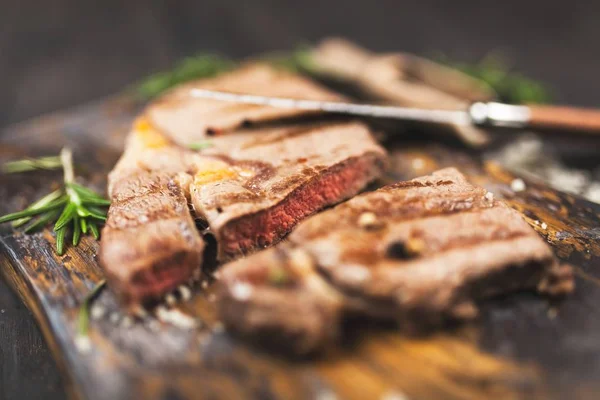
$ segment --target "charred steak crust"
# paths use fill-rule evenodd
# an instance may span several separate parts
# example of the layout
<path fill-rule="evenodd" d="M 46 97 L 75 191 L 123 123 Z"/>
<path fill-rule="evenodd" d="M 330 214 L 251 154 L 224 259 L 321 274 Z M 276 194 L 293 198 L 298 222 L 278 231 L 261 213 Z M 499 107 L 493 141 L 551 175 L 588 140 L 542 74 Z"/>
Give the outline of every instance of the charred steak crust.
<path fill-rule="evenodd" d="M 160 296 L 190 278 L 199 265 L 204 245 L 189 212 L 188 203 L 183 191 L 173 179 L 165 175 L 142 172 L 122 179 L 114 191 L 100 251 L 100 260 L 112 289 L 120 296 L 125 304 L 134 305 L 148 298 Z"/>
<path fill-rule="evenodd" d="M 206 80 L 176 89 L 151 105 L 135 122 L 126 143 L 125 152 L 109 176 L 109 192 L 112 202 L 101 245 L 101 262 L 110 284 L 127 304 L 134 305 L 147 299 L 163 295 L 198 272 L 203 258 L 204 243 L 196 229 L 192 213 L 216 239 L 219 259 L 231 259 L 280 241 L 298 222 L 319 210 L 355 195 L 368 183 L 380 175 L 385 165 L 386 153 L 374 140 L 367 126 L 358 122 L 302 121 L 303 112 L 261 107 L 242 107 L 225 103 L 195 99 L 185 95 L 190 87 L 201 86 L 224 90 L 241 90 L 258 93 L 335 100 L 340 96 L 301 77 L 262 66 L 249 66 L 212 80 Z M 212 147 L 200 151 L 193 151 L 177 144 L 193 143 L 210 137 Z M 258 124 L 247 128 L 247 120 Z"/>
<path fill-rule="evenodd" d="M 311 352 L 328 342 L 339 329 L 339 321 L 348 313 L 398 321 L 405 330 L 418 330 L 434 327 L 448 320 L 466 320 L 478 316 L 477 301 L 496 295 L 517 290 L 533 290 L 550 295 L 563 295 L 573 290 L 572 268 L 558 263 L 549 247 L 519 215 L 484 189 L 470 184 L 460 172 L 451 167 L 411 181 L 398 183 L 354 198 L 332 209 L 307 219 L 297 227 L 284 244 L 228 265 L 222 269 L 219 305 L 222 319 L 230 329 L 251 337 L 259 337 L 266 332 L 279 331 L 279 341 L 303 345 L 290 351 L 302 353 Z M 314 309 L 325 309 L 331 320 L 323 320 L 320 327 L 312 326 L 321 314 L 315 314 L 306 326 L 300 326 Z M 307 281 L 316 283 L 320 291 L 328 294 L 327 300 L 309 289 Z M 269 293 L 268 303 L 262 293 Z M 270 306 L 272 300 L 279 303 Z"/>

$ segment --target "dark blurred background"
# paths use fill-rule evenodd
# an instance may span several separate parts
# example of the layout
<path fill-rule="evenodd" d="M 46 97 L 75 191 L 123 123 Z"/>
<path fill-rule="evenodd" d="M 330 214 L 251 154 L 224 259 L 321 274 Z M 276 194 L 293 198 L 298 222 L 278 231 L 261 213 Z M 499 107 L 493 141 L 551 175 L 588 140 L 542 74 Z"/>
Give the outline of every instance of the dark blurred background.
<path fill-rule="evenodd" d="M 233 0 L 167 1 L 0 0 L 0 126 L 109 95 L 151 72 L 167 68 L 181 57 L 205 51 L 215 51 L 235 57 L 243 57 L 259 52 L 290 49 L 300 42 L 311 42 L 330 35 L 345 36 L 373 50 L 402 50 L 426 55 L 439 51 L 458 61 L 475 61 L 494 50 L 501 50 L 510 56 L 516 70 L 547 83 L 554 88 L 560 102 L 589 106 L 600 106 L 600 49 L 597 42 L 600 37 L 600 1 L 553 1 L 498 0 L 491 2 L 468 0 L 455 1 L 441 0 L 395 1 L 314 0 L 294 1 L 270 0 L 240 1 Z M 46 399 L 63 398 L 66 390 L 31 315 L 0 281 L 0 399 L 35 398 Z"/>

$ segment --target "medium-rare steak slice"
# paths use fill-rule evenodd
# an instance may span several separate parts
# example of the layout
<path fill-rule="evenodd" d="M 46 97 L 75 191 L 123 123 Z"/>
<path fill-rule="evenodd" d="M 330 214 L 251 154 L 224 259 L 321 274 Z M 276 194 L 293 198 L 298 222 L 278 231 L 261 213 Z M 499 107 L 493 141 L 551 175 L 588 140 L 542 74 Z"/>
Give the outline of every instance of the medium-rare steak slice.
<path fill-rule="evenodd" d="M 310 123 L 278 128 L 260 129 L 255 133 L 241 132 L 215 139 L 215 146 L 202 154 L 215 156 L 228 163 L 226 168 L 198 170 L 190 187 L 191 200 L 198 215 L 206 220 L 217 240 L 220 260 L 227 260 L 276 243 L 300 221 L 325 207 L 335 204 L 356 194 L 383 171 L 386 153 L 373 140 L 367 127 L 360 123 Z"/>
<path fill-rule="evenodd" d="M 176 145 L 191 135 L 194 124 L 186 102 L 194 102 L 193 108 L 197 109 L 196 99 L 180 99 L 176 103 L 168 102 L 167 118 L 158 126 L 149 116 L 158 109 L 166 107 L 163 100 L 149 107 L 149 111 L 138 119 L 128 139 L 124 155 L 109 176 L 109 193 L 113 202 L 110 210 L 101 245 L 101 261 L 112 284 L 127 302 L 136 303 L 150 297 L 158 297 L 186 280 L 201 266 L 203 243 L 195 229 L 188 205 L 216 239 L 219 260 L 231 259 L 278 242 L 301 220 L 325 207 L 335 204 L 354 195 L 382 173 L 385 162 L 385 151 L 377 144 L 364 124 L 357 122 L 320 122 L 282 121 L 250 127 L 238 127 L 249 114 L 254 120 L 290 117 L 288 110 L 269 109 L 266 113 L 247 113 L 242 109 L 230 109 L 230 122 L 236 120 L 226 132 L 211 138 L 211 147 L 198 152 Z M 336 96 L 301 78 L 261 68 L 262 73 L 272 76 L 272 90 L 277 93 L 279 81 L 305 95 L 314 94 L 315 98 Z M 199 137 L 205 137 L 204 128 L 214 122 L 221 127 L 226 109 L 214 114 L 202 114 L 196 124 L 202 132 Z M 250 68 L 228 75 L 236 83 L 255 77 Z M 224 76 L 213 81 L 203 81 L 204 85 L 224 84 L 227 88 L 228 77 Z M 183 108 L 182 125 L 177 118 L 177 106 Z M 184 126 L 189 128 L 185 135 L 178 135 L 185 130 Z"/>
<path fill-rule="evenodd" d="M 518 214 L 483 189 L 472 185 L 456 169 L 445 169 L 428 176 L 388 186 L 374 192 L 361 195 L 305 221 L 297 227 L 281 251 L 277 247 L 225 266 L 222 270 L 222 287 L 219 304 L 223 320 L 232 329 L 252 336 L 278 330 L 281 334 L 293 337 L 292 343 L 313 344 L 292 350 L 303 352 L 314 349 L 328 338 L 322 331 L 336 329 L 343 313 L 358 313 L 377 318 L 396 320 L 406 329 L 412 330 L 431 327 L 448 320 L 475 318 L 477 314 L 476 302 L 494 295 L 517 290 L 534 290 L 552 295 L 561 295 L 574 289 L 571 268 L 559 265 L 550 248 Z M 308 320 L 311 309 L 320 309 L 314 302 L 323 300 L 305 287 L 305 278 L 290 272 L 291 255 L 303 259 L 315 280 L 327 283 L 337 302 L 325 302 L 320 306 L 334 317 L 319 328 L 291 326 L 288 318 L 279 318 L 284 312 L 281 308 L 287 306 L 299 321 Z M 281 300 L 277 306 L 268 307 L 263 292 Z M 310 307 L 300 308 L 305 298 L 311 299 Z M 299 339 L 300 332 L 311 337 Z M 304 296 L 297 296 L 299 288 Z M 272 273 L 280 270 L 288 273 Z"/>

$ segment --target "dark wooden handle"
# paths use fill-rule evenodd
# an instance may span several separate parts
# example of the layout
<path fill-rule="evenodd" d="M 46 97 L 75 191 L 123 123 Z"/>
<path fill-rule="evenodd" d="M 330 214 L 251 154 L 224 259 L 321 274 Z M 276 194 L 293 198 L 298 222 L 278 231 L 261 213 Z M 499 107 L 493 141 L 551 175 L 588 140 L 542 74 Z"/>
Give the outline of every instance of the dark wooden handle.
<path fill-rule="evenodd" d="M 600 110 L 587 109 L 559 106 L 544 106 L 534 105 L 529 107 L 531 112 L 529 125 L 534 128 L 544 128 L 551 129 L 572 130 L 600 134 Z"/>

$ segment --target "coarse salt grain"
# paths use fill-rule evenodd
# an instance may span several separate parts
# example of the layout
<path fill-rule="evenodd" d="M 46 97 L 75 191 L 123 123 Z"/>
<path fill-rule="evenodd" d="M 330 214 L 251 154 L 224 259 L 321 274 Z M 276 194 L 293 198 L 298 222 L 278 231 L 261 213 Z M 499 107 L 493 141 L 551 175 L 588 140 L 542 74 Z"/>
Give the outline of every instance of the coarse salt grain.
<path fill-rule="evenodd" d="M 171 306 L 175 305 L 177 301 L 174 295 L 170 293 L 165 296 L 165 301 L 167 305 Z"/>
<path fill-rule="evenodd" d="M 98 304 L 93 306 L 92 307 L 90 312 L 92 319 L 96 320 L 100 319 L 105 315 L 106 311 L 106 309 L 102 306 Z"/>
<path fill-rule="evenodd" d="M 485 199 L 488 201 L 492 202 L 494 199 L 494 195 L 493 193 L 488 191 L 485 195 Z"/>
<path fill-rule="evenodd" d="M 541 229 L 546 230 L 548 226 L 545 222 L 541 224 Z"/>
<path fill-rule="evenodd" d="M 253 291 L 253 286 L 245 282 L 236 282 L 231 289 L 231 293 L 234 298 L 239 301 L 245 301 L 249 299 L 252 295 Z"/>
<path fill-rule="evenodd" d="M 91 349 L 91 342 L 88 335 L 77 335 L 75 339 L 75 345 L 79 352 L 84 353 L 88 353 Z"/>
<path fill-rule="evenodd" d="M 155 311 L 157 316 L 162 322 L 169 323 L 180 328 L 185 329 L 189 329 L 193 328 L 197 326 L 197 322 L 191 317 L 187 315 L 176 309 L 167 309 L 162 306 L 158 306 Z"/>
<path fill-rule="evenodd" d="M 526 188 L 525 182 L 522 179 L 518 178 L 516 179 L 514 179 L 511 183 L 511 189 L 515 192 L 520 192 L 525 190 Z"/>
<path fill-rule="evenodd" d="M 191 299 L 191 290 L 187 287 L 183 285 L 180 285 L 178 288 L 179 293 L 181 294 L 181 298 L 185 301 L 187 301 Z"/>

